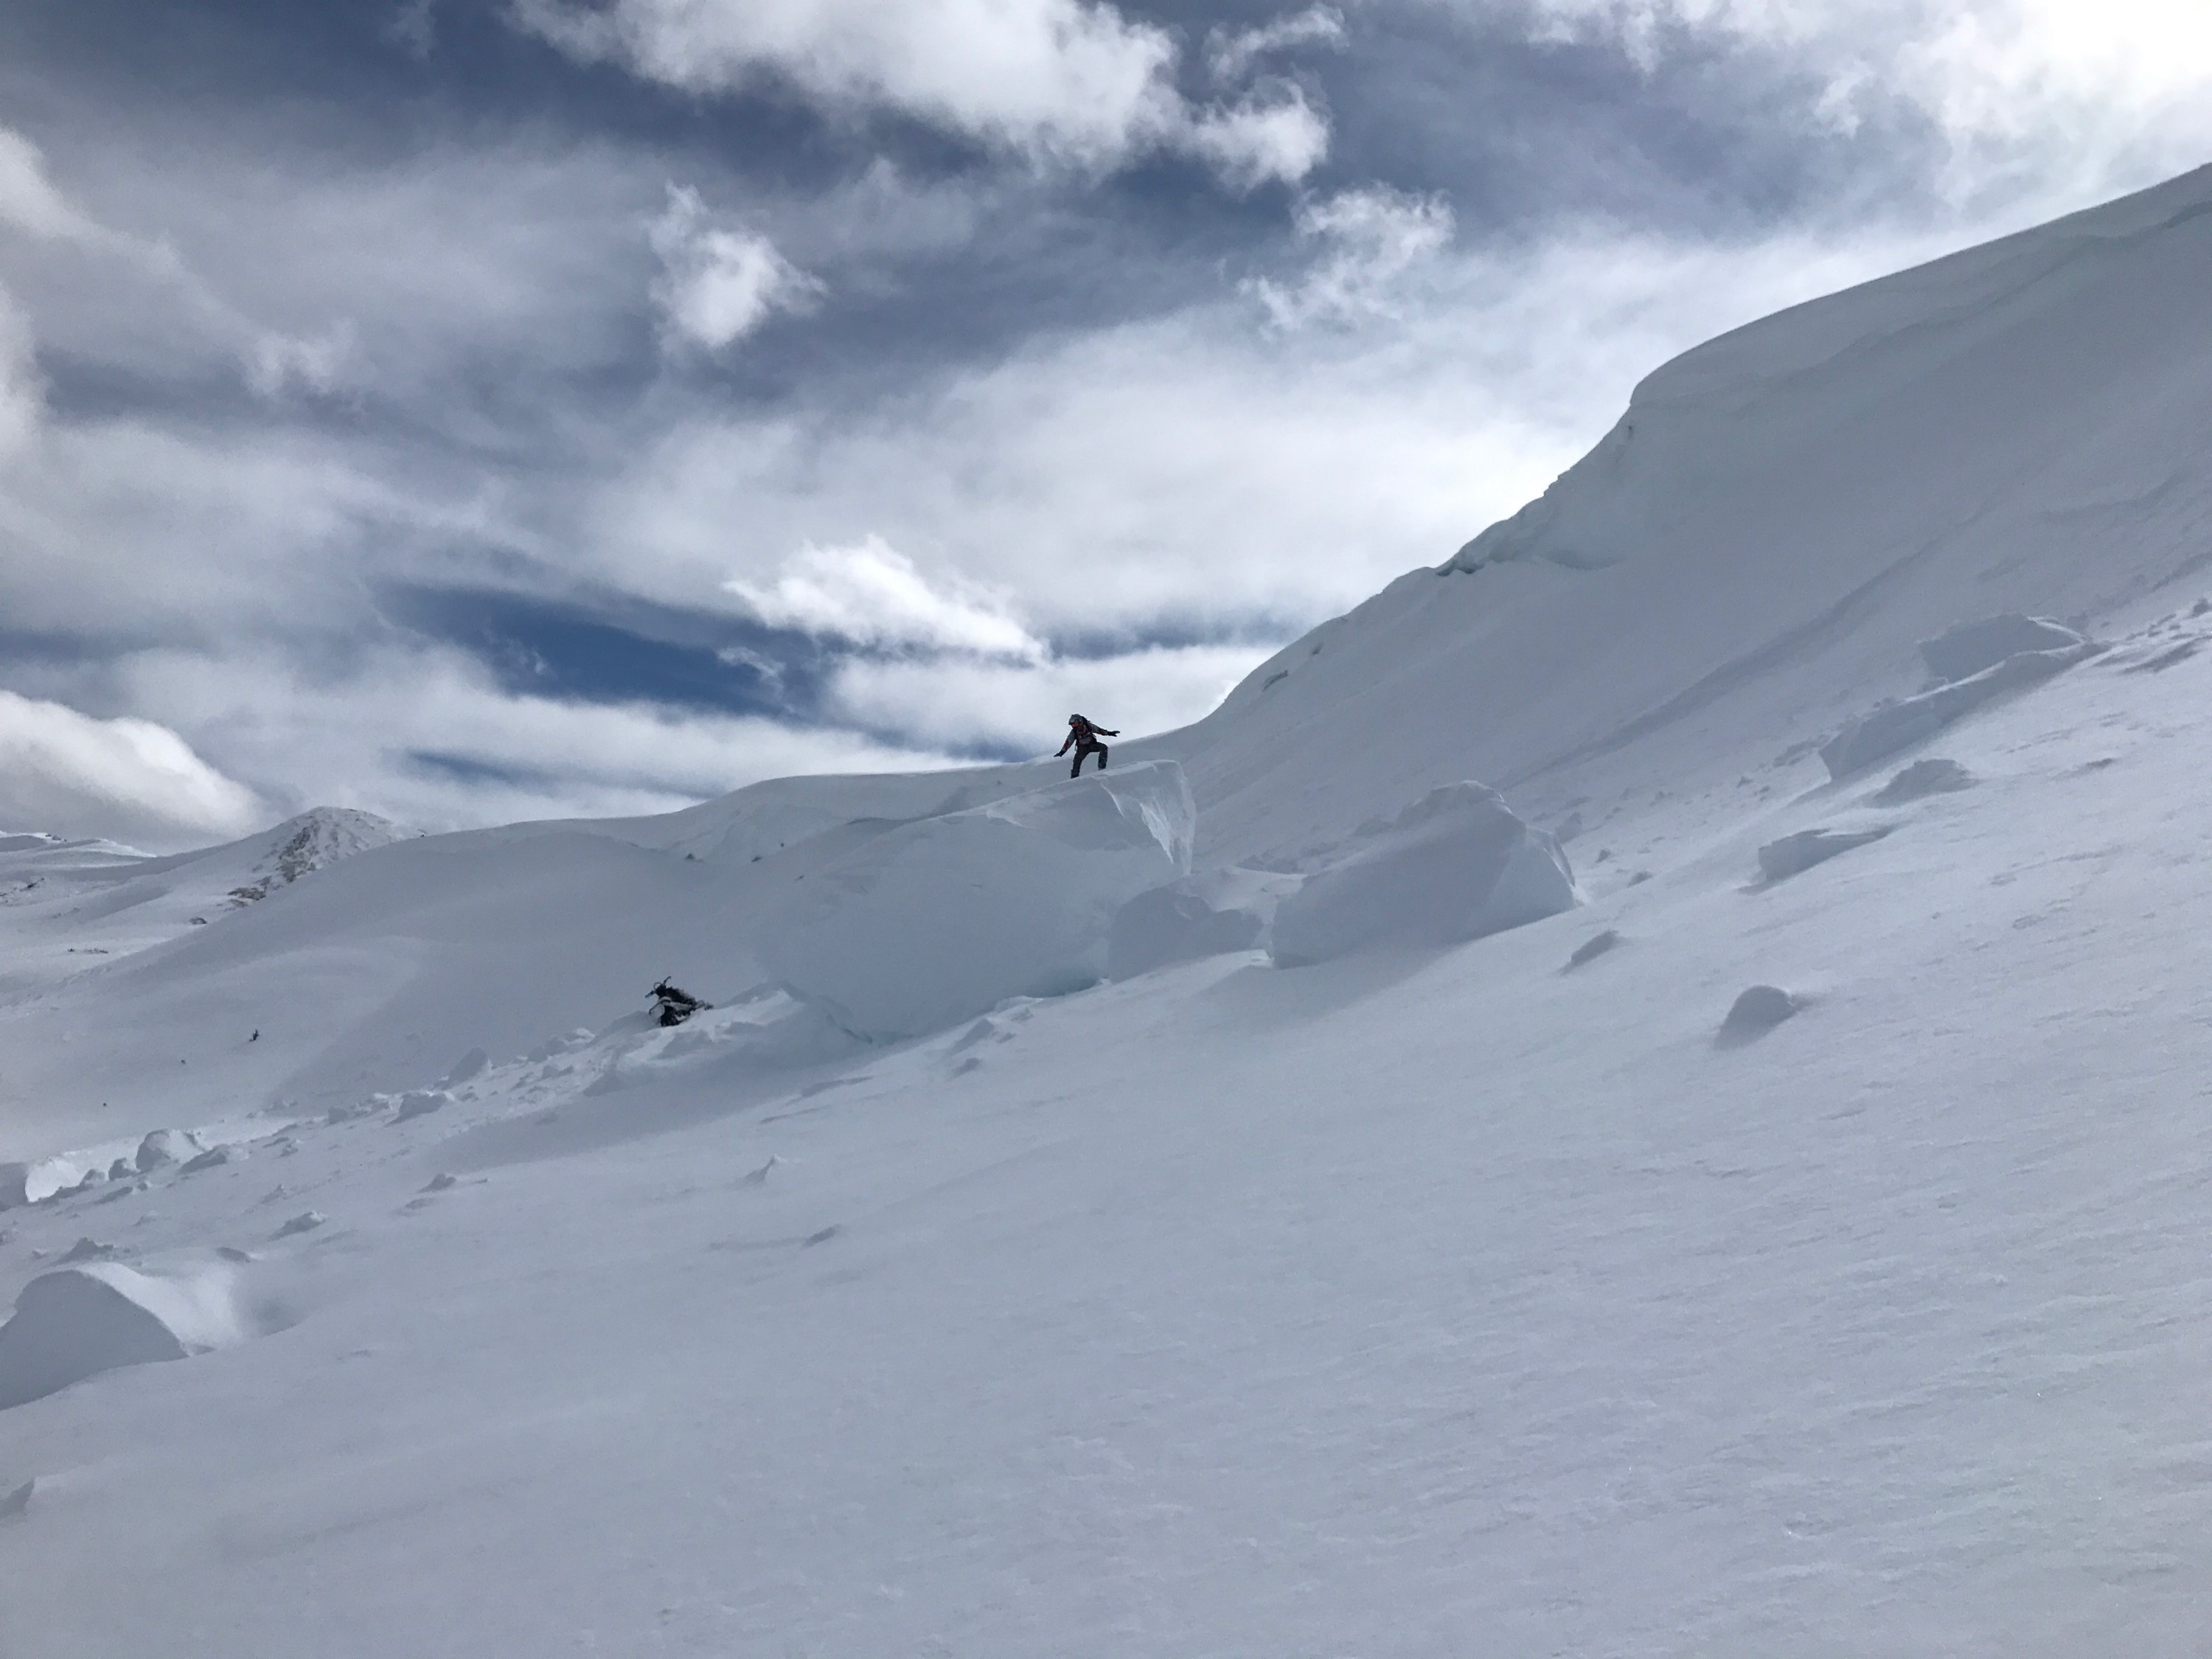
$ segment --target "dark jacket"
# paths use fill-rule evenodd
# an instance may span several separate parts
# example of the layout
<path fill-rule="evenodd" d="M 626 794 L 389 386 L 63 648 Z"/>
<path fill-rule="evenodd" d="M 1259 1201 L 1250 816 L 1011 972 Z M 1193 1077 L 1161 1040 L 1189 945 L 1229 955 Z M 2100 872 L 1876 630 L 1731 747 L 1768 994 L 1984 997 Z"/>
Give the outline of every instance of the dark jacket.
<path fill-rule="evenodd" d="M 1055 755 L 1065 755 L 1072 744 L 1085 750 L 1100 746 L 1097 739 L 1102 736 L 1118 736 L 1118 731 L 1097 726 L 1094 723 L 1079 715 L 1071 720 L 1069 732 Z"/>

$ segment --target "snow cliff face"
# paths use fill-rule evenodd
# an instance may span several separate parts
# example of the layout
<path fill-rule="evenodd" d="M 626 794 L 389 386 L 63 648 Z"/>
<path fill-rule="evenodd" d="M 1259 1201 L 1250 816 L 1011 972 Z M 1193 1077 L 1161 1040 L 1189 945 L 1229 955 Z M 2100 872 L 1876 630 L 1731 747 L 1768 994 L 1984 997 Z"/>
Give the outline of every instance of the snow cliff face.
<path fill-rule="evenodd" d="M 2141 195 L 1765 319 L 1689 352 L 1648 377 L 1614 431 L 1534 503 L 1476 538 L 1435 572 L 1417 571 L 1256 669 L 1216 715 L 1156 746 L 1184 759 L 1201 812 L 1203 853 L 1247 859 L 1342 835 L 1377 809 L 1457 778 L 1480 778 L 1540 817 L 1584 796 L 1710 786 L 1919 683 L 1918 643 L 1956 624 L 2010 611 L 2081 622 L 2148 605 L 2204 568 L 2212 476 L 2203 440 L 2212 410 L 2212 167 Z"/>
<path fill-rule="evenodd" d="M 1118 909 L 1138 894 L 1188 873 L 1194 813 L 1180 767 L 1158 761 L 975 808 L 890 828 L 810 874 L 757 924 L 758 951 L 769 974 L 795 994 L 821 1004 L 848 1030 L 877 1039 L 922 1035 L 988 1012 L 1010 997 L 1060 995 L 1094 985 L 1106 972 L 1109 929 Z"/>

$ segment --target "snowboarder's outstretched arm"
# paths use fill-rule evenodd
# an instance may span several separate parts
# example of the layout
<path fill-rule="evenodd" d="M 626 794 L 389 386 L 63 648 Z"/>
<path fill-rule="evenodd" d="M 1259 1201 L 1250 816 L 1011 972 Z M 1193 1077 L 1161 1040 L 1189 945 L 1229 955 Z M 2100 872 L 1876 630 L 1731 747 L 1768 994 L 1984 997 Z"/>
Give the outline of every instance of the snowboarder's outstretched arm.
<path fill-rule="evenodd" d="M 1115 729 L 1104 728 L 1095 728 L 1100 734 L 1107 736 L 1119 736 L 1118 731 Z"/>
<path fill-rule="evenodd" d="M 1066 753 L 1075 739 L 1076 734 L 1072 729 L 1064 739 L 1062 744 L 1055 752 L 1055 758 Z"/>

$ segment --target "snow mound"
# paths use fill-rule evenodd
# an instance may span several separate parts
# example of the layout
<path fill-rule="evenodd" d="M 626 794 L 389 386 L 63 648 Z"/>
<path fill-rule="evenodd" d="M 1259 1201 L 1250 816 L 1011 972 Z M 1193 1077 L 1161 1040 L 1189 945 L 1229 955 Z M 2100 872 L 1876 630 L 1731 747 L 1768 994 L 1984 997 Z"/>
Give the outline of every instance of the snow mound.
<path fill-rule="evenodd" d="M 1763 877 L 1769 882 L 1778 882 L 1802 872 L 1850 850 L 1885 838 L 1894 826 L 1882 825 L 1859 830 L 1837 830 L 1820 826 L 1784 836 L 1759 848 L 1757 857 Z"/>
<path fill-rule="evenodd" d="M 921 1035 L 981 1014 L 1013 995 L 1052 996 L 1085 988 L 1104 975 L 1109 927 L 1116 912 L 1135 895 L 1188 873 L 1196 812 L 1180 766 L 1157 762 L 1016 795 L 976 808 L 889 827 L 806 875 L 761 919 L 755 945 L 766 970 L 799 998 L 822 1008 L 854 1034 L 876 1039 Z"/>
<path fill-rule="evenodd" d="M 1918 760 L 1900 770 L 1871 799 L 1881 805 L 1901 805 L 1936 794 L 1959 792 L 1975 787 L 1975 776 L 1957 761 L 1947 758 L 1933 757 Z"/>
<path fill-rule="evenodd" d="M 1389 823 L 1361 833 L 1352 849 L 1340 855 L 1281 902 L 1274 920 L 1273 954 L 1278 967 L 1309 965 L 1375 947 L 1443 945 L 1467 941 L 1561 912 L 1582 902 L 1568 860 L 1554 838 L 1526 824 L 1488 786 L 1465 781 L 1433 790 Z"/>
<path fill-rule="evenodd" d="M 204 1265 L 173 1273 L 144 1273 L 112 1261 L 89 1261 L 41 1275 L 27 1285 L 17 1301 L 14 1316 L 0 1330 L 0 1410 L 39 1399 L 97 1373 L 126 1366 L 176 1359 L 236 1344 L 248 1334 L 235 1302 L 231 1270 Z"/>
<path fill-rule="evenodd" d="M 1912 697 L 1886 704 L 1850 722 L 1819 751 L 1832 779 L 1839 780 L 1862 770 L 1939 732 L 1960 718 L 2003 694 L 2042 683 L 2102 650 L 2098 644 L 2083 641 L 2069 647 L 2016 653 L 1978 672 Z"/>
<path fill-rule="evenodd" d="M 1921 642 L 1919 648 L 1930 672 L 1942 682 L 1964 680 L 2018 654 L 2075 648 L 2087 643 L 2083 635 L 2056 621 L 2015 613 L 2006 613 L 1957 625 L 1936 637 Z"/>

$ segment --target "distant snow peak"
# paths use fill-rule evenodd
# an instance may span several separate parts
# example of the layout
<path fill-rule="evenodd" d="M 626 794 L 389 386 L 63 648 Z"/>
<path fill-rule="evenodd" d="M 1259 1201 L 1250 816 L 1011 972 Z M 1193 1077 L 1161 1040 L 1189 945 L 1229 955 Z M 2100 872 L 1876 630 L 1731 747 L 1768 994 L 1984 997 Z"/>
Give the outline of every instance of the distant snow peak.
<path fill-rule="evenodd" d="M 231 890 L 228 897 L 237 906 L 252 903 L 316 871 L 356 854 L 405 838 L 406 832 L 398 825 L 374 814 L 356 809 L 323 807 L 313 809 L 278 826 L 264 838 L 265 849 L 252 867 L 252 879 Z"/>

